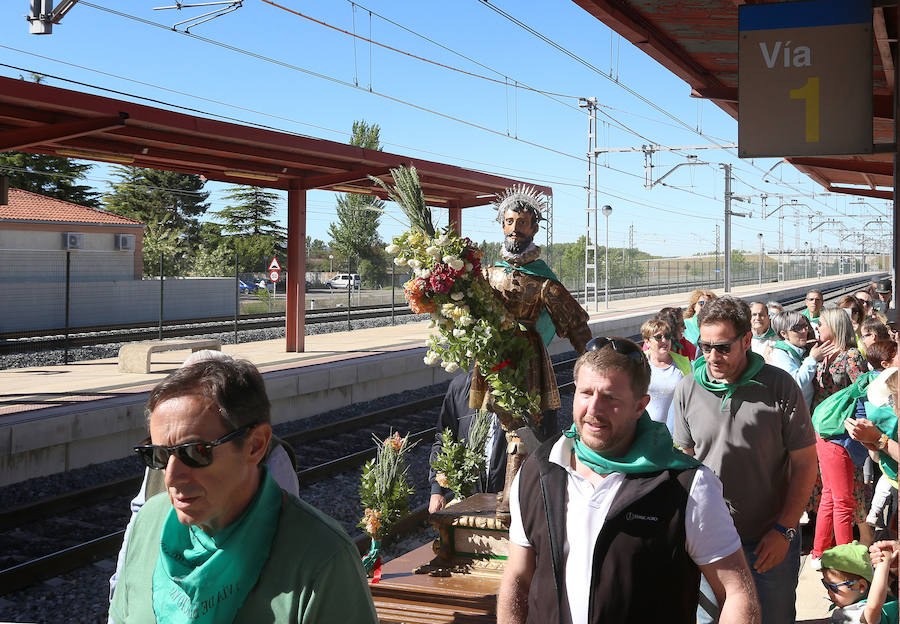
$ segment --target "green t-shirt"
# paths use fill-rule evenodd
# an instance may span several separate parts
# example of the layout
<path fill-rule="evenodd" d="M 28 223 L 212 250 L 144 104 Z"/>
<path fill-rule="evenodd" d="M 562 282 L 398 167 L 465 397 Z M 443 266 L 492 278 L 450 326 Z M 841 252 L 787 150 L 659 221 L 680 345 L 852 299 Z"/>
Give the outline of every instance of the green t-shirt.
<path fill-rule="evenodd" d="M 305 502 L 285 493 L 270 554 L 257 582 L 233 621 L 237 623 L 335 623 L 340 624 L 377 623 L 377 617 L 357 548 L 337 523 Z M 159 538 L 163 521 L 171 507 L 167 494 L 160 494 L 148 500 L 135 519 L 129 539 L 124 562 L 110 609 L 110 617 L 117 624 L 148 624 L 157 622 L 152 605 L 152 578 L 159 552 Z"/>

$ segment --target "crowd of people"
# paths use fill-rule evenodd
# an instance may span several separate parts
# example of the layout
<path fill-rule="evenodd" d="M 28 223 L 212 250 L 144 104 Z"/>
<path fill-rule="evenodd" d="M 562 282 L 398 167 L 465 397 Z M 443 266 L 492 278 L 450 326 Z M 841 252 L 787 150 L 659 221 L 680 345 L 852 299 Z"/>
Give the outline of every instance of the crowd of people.
<path fill-rule="evenodd" d="M 900 553 L 896 534 L 898 458 L 896 400 L 898 375 L 897 312 L 889 307 L 891 280 L 884 280 L 827 308 L 821 291 L 809 291 L 804 312 L 786 310 L 776 302 L 751 302 L 706 291 L 692 292 L 686 309 L 667 307 L 641 326 L 642 345 L 623 338 L 597 337 L 586 343 L 574 369 L 575 389 L 571 427 L 559 433 L 551 417 L 535 435 L 539 446 L 530 453 L 509 488 L 509 552 L 498 598 L 499 622 L 727 622 L 779 624 L 794 623 L 803 519 L 816 525 L 809 563 L 821 572 L 826 595 L 835 605 L 832 622 L 897 623 L 896 575 Z M 272 435 L 263 379 L 253 365 L 211 351 L 193 357 L 151 392 L 146 410 L 150 437 L 134 449 L 147 468 L 111 586 L 110 622 L 222 622 L 227 621 L 372 622 L 378 620 L 356 548 L 335 522 L 299 499 L 291 450 Z M 453 380 L 441 413 L 441 425 L 467 437 L 472 374 Z M 485 451 L 487 468 L 477 491 L 502 491 L 507 457 L 503 432 L 495 418 Z M 431 512 L 443 509 L 450 494 L 432 476 Z"/>
<path fill-rule="evenodd" d="M 498 603 L 498 622 L 568 622 L 633 621 L 794 623 L 803 523 L 816 527 L 807 565 L 822 573 L 823 593 L 834 605 L 831 622 L 897 623 L 896 579 L 900 549 L 897 542 L 897 417 L 894 410 L 898 378 L 897 313 L 890 306 L 892 281 L 882 280 L 827 307 L 821 291 L 809 291 L 802 311 L 787 310 L 775 300 L 750 302 L 700 289 L 691 293 L 685 309 L 666 307 L 641 326 L 642 346 L 620 338 L 595 338 L 576 365 L 572 428 L 547 440 L 526 460 L 512 488 L 510 550 Z"/>

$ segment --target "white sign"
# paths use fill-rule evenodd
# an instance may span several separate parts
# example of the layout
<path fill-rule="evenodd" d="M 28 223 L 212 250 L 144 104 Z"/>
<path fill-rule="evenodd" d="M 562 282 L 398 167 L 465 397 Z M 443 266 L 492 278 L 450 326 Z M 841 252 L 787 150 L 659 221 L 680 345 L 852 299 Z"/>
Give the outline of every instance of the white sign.
<path fill-rule="evenodd" d="M 269 272 L 270 271 L 280 271 L 281 267 L 277 259 L 274 255 L 268 267 Z"/>
<path fill-rule="evenodd" d="M 280 272 L 277 270 L 271 270 L 269 273 L 269 277 L 270 281 L 274 282 L 278 282 L 280 278 Z"/>

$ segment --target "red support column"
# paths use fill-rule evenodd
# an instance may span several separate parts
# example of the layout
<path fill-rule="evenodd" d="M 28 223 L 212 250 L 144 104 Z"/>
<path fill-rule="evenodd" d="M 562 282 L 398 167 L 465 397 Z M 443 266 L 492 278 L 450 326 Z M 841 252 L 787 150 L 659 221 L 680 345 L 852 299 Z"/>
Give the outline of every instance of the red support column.
<path fill-rule="evenodd" d="M 288 194 L 288 243 L 286 309 L 286 352 L 303 352 L 305 348 L 305 307 L 306 239 L 306 190 L 300 188 L 296 181 L 292 181 Z"/>
<path fill-rule="evenodd" d="M 449 208 L 449 221 L 452 225 L 457 234 L 461 236 L 461 223 L 462 209 L 458 203 L 452 203 Z"/>

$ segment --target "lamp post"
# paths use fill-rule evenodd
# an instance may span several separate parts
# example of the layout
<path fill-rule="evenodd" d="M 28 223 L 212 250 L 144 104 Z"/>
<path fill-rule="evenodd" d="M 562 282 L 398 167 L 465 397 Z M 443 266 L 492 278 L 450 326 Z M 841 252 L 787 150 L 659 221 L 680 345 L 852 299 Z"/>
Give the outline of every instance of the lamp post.
<path fill-rule="evenodd" d="M 608 263 L 609 259 L 609 217 L 612 212 L 612 207 L 608 205 L 604 205 L 600 210 L 606 219 L 606 235 L 605 258 L 604 265 L 605 263 L 605 307 L 609 309 L 609 267 Z"/>
<path fill-rule="evenodd" d="M 334 273 L 333 272 L 333 263 L 334 255 L 332 254 L 329 255 L 330 263 L 330 272 Z"/>
<path fill-rule="evenodd" d="M 763 272 L 764 266 L 764 250 L 763 235 L 762 233 L 758 233 L 760 251 L 759 252 L 759 285 L 762 285 Z"/>

